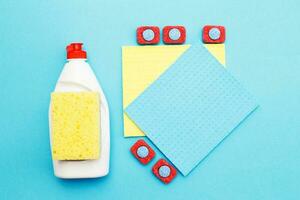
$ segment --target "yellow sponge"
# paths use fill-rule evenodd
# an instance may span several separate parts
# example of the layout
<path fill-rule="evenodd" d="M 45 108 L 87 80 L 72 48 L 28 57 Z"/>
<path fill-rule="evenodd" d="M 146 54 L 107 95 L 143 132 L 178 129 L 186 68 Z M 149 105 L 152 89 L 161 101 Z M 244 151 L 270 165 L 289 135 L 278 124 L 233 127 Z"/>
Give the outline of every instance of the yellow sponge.
<path fill-rule="evenodd" d="M 55 92 L 51 94 L 51 116 L 52 128 L 52 156 L 54 160 L 77 160 L 98 159 L 100 154 L 100 98 L 98 93 L 94 92 Z"/>

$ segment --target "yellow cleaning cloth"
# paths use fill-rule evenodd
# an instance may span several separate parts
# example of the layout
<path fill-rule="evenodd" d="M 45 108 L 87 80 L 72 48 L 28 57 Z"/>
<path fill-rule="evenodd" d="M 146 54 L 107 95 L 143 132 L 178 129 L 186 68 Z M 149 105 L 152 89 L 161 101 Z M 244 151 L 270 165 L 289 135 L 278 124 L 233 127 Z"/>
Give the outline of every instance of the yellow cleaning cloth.
<path fill-rule="evenodd" d="M 51 99 L 52 145 L 52 155 L 54 160 L 77 160 L 98 159 L 100 154 L 100 112 L 99 114 L 100 106 L 100 98 L 98 93 L 94 92 L 55 92 L 51 94 Z"/>
<path fill-rule="evenodd" d="M 225 67 L 226 62 L 225 55 L 225 44 L 206 44 L 204 45 L 213 56 Z"/>
<path fill-rule="evenodd" d="M 123 110 L 151 84 L 169 67 L 182 55 L 182 53 L 190 47 L 190 45 L 165 45 L 161 46 L 126 46 L 122 47 L 122 62 L 123 90 Z M 126 114 L 127 113 L 123 113 L 124 125 L 124 136 L 127 137 L 144 136 L 144 134 Z M 205 47 L 218 59 L 221 64 L 225 65 L 225 48 L 224 44 L 206 44 Z"/>

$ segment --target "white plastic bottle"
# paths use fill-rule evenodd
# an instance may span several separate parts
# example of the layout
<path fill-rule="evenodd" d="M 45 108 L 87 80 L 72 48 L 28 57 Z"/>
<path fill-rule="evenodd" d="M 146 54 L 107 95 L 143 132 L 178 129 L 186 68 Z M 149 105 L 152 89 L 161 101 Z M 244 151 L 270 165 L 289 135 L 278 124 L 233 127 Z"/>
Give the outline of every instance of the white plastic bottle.
<path fill-rule="evenodd" d="M 86 62 L 87 58 L 86 52 L 82 50 L 82 43 L 72 43 L 67 46 L 67 62 L 64 67 L 57 82 L 55 89 L 55 92 L 79 92 L 86 91 L 99 92 L 101 100 L 100 111 L 100 128 L 101 126 L 100 135 L 101 139 L 100 150 L 101 154 L 99 159 L 95 160 L 73 161 L 63 161 L 53 160 L 54 173 L 56 177 L 63 178 L 93 178 L 105 176 L 109 173 L 110 142 L 109 114 L 109 110 L 107 102 L 103 92 L 89 64 Z M 51 142 L 51 103 L 50 101 L 49 118 L 50 140 Z"/>

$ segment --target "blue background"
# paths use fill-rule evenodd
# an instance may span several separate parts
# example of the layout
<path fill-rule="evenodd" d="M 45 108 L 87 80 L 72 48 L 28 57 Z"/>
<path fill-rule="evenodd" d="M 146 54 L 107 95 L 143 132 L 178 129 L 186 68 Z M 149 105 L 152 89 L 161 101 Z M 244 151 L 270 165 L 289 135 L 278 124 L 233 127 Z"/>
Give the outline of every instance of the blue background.
<path fill-rule="evenodd" d="M 300 94 L 299 11 L 300 3 L 295 0 L 257 1 L 163 1 L 159 0 L 145 1 L 94 1 L 88 0 L 70 1 L 10 1 L 0 0 L 0 96 L 0 159 L 0 199 L 164 199 L 231 199 L 300 199 L 300 168 Z M 121 45 L 135 45 L 135 30 L 138 25 L 152 24 L 160 26 L 176 24 L 186 25 L 187 31 L 187 43 L 200 43 L 201 27 L 206 24 L 218 24 L 225 25 L 227 29 L 226 49 L 228 70 L 234 74 L 257 98 L 261 107 L 251 116 L 187 177 L 178 176 L 170 185 L 163 185 L 150 172 L 152 163 L 145 167 L 139 164 L 128 151 L 136 139 L 123 139 L 122 131 Z M 48 132 L 48 111 L 49 97 L 65 61 L 65 46 L 72 41 L 83 41 L 92 66 L 107 96 L 111 113 L 111 170 L 109 175 L 103 179 L 83 180 L 60 180 L 53 175 Z"/>

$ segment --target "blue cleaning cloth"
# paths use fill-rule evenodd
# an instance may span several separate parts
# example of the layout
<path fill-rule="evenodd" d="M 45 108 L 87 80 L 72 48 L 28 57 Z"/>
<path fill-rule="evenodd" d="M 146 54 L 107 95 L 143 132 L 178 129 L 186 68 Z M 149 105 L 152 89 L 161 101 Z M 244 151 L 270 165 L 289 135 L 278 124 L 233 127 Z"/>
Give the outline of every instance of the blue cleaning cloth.
<path fill-rule="evenodd" d="M 195 45 L 189 48 L 177 61 L 150 86 L 135 100 L 125 110 L 129 116 L 161 151 L 177 168 L 184 176 L 188 175 L 195 166 L 203 159 L 244 119 L 258 106 L 252 96 L 203 46 Z"/>

